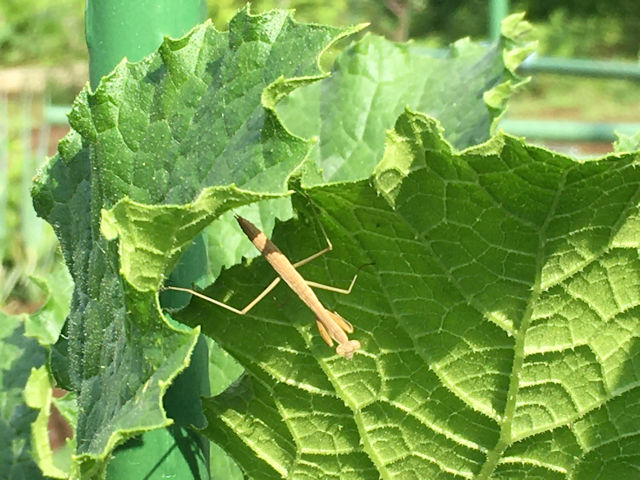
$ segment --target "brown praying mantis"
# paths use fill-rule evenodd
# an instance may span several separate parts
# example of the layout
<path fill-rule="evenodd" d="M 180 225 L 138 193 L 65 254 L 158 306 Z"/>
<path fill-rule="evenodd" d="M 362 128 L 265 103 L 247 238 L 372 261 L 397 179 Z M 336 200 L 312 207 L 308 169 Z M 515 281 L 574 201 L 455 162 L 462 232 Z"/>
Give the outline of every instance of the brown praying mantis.
<path fill-rule="evenodd" d="M 336 353 L 348 359 L 352 358 L 354 352 L 360 348 L 360 342 L 348 338 L 347 333 L 353 333 L 353 326 L 337 313 L 327 310 L 317 297 L 311 287 L 323 289 L 344 294 L 350 294 L 358 275 L 356 273 L 347 289 L 342 289 L 305 280 L 295 268 L 310 262 L 327 252 L 332 250 L 332 245 L 322 226 L 320 226 L 328 246 L 312 255 L 302 260 L 292 264 L 289 260 L 265 234 L 249 221 L 235 214 L 236 220 L 242 230 L 279 276 L 275 279 L 253 300 L 246 306 L 240 310 L 188 288 L 166 286 L 167 289 L 186 292 L 221 307 L 240 315 L 246 314 L 261 300 L 283 279 L 293 291 L 312 311 L 316 317 L 316 324 L 322 338 L 329 346 L 333 346 L 334 339 L 337 343 Z"/>

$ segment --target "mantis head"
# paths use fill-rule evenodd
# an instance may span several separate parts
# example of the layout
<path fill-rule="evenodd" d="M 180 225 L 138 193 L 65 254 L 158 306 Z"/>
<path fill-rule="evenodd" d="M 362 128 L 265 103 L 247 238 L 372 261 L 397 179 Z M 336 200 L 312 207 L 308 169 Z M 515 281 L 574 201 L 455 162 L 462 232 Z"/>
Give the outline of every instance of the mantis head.
<path fill-rule="evenodd" d="M 353 326 L 336 312 L 325 310 L 328 318 L 316 318 L 316 324 L 322 338 L 329 346 L 333 346 L 333 340 L 337 341 L 336 353 L 348 359 L 352 358 L 355 351 L 357 351 L 361 346 L 360 342 L 356 340 L 349 340 L 347 333 L 353 333 Z"/>

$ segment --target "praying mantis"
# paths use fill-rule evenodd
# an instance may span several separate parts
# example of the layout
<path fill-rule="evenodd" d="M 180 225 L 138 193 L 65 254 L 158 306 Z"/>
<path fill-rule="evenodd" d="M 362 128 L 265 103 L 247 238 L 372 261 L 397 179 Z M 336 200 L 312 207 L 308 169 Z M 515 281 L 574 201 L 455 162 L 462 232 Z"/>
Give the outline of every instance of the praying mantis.
<path fill-rule="evenodd" d="M 353 355 L 361 346 L 359 341 L 349 339 L 347 334 L 353 333 L 353 326 L 337 313 L 329 310 L 322 304 L 311 287 L 323 289 L 344 294 L 350 294 L 358 275 L 356 273 L 347 289 L 342 289 L 305 280 L 295 268 L 312 261 L 325 253 L 331 251 L 333 247 L 322 226 L 320 226 L 328 246 L 313 255 L 293 264 L 264 233 L 253 224 L 239 215 L 234 216 L 241 229 L 276 272 L 279 276 L 275 279 L 253 300 L 241 310 L 214 299 L 188 288 L 169 286 L 165 288 L 189 293 L 195 296 L 240 315 L 245 315 L 261 300 L 283 280 L 316 316 L 316 325 L 323 340 L 331 347 L 334 340 L 337 342 L 336 353 L 347 359 L 351 359 Z"/>

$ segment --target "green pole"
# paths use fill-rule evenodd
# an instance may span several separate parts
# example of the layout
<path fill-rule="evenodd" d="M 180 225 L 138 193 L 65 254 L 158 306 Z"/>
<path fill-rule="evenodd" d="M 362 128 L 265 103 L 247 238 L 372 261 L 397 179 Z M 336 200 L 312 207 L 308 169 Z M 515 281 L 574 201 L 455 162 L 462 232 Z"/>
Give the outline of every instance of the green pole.
<path fill-rule="evenodd" d="M 501 29 L 501 21 L 508 15 L 509 9 L 509 0 L 491 0 L 489 6 L 489 32 L 490 40 L 494 41 L 500 39 Z"/>
<path fill-rule="evenodd" d="M 206 344 L 201 336 L 192 356 L 190 365 L 174 382 L 163 399 L 163 404 L 168 416 L 174 420 L 174 424 L 165 429 L 153 430 L 131 440 L 116 450 L 107 470 L 107 478 L 120 480 L 177 478 L 182 479 L 209 479 L 209 442 L 192 429 L 191 424 L 204 427 L 199 395 L 209 395 L 208 372 L 208 357 Z M 178 38 L 203 21 L 206 15 L 206 0 L 87 0 L 85 15 L 86 40 L 89 52 L 89 72 L 91 89 L 95 89 L 103 76 L 107 74 L 125 57 L 131 61 L 138 61 L 158 48 L 165 36 Z M 193 248 L 183 256 L 183 261 L 198 266 L 189 273 L 195 278 L 201 275 L 202 262 L 190 262 L 184 258 L 190 255 L 199 260 L 202 254 L 203 242 L 196 241 Z"/>
<path fill-rule="evenodd" d="M 640 63 L 636 62 L 626 62 L 606 60 L 599 60 L 575 58 L 540 57 L 533 55 L 523 61 L 518 70 L 524 74 L 543 73 L 583 76 L 594 78 L 600 77 L 605 78 L 616 78 L 632 80 L 640 80 Z"/>
<path fill-rule="evenodd" d="M 166 36 L 177 38 L 182 36 L 197 24 L 202 22 L 206 16 L 206 4 L 203 0 L 87 0 L 85 18 L 86 39 L 90 58 L 89 63 L 90 83 L 92 88 L 96 87 L 101 77 L 108 73 L 125 57 L 132 61 L 138 61 L 155 50 Z"/>
<path fill-rule="evenodd" d="M 528 119 L 503 119 L 500 123 L 500 128 L 509 133 L 516 136 L 524 136 L 530 139 L 537 139 L 567 141 L 591 141 L 610 142 L 616 139 L 616 132 L 628 135 L 633 135 L 640 131 L 640 123 L 596 123 L 572 121 L 563 121 Z"/>

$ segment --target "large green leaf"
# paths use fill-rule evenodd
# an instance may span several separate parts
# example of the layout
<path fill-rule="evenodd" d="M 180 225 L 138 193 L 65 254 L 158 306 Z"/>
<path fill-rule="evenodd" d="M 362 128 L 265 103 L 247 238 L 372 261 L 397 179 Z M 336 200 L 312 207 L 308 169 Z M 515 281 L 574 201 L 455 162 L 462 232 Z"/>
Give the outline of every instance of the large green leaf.
<path fill-rule="evenodd" d="M 336 61 L 331 76 L 296 90 L 277 104 L 277 111 L 289 129 L 302 136 L 319 138 L 303 171 L 307 182 L 366 178 L 383 154 L 385 128 L 390 128 L 407 103 L 428 111 L 451 127 L 446 133 L 460 145 L 485 140 L 496 124 L 512 92 L 524 83 L 513 74 L 518 64 L 532 49 L 534 44 L 529 41 L 531 27 L 519 14 L 505 20 L 501 41 L 485 48 L 466 39 L 451 46 L 445 58 L 432 56 L 427 50 L 411 45 L 394 44 L 380 37 L 368 36 L 350 45 Z M 225 219 L 226 214 L 208 229 L 209 236 L 211 280 L 217 275 L 221 266 L 232 266 L 240 256 L 255 257 L 258 253 L 250 243 L 239 241 L 243 236 L 236 224 Z M 268 214 L 284 219 L 292 218 L 290 214 L 266 210 L 236 210 L 270 233 L 272 226 Z M 238 367 L 229 363 L 230 380 L 237 378 Z M 217 362 L 227 360 L 220 358 L 211 364 L 213 371 L 218 372 Z M 322 171 L 323 177 L 316 174 L 313 164 Z M 226 379 L 224 372 L 216 378 Z"/>
<path fill-rule="evenodd" d="M 76 100 L 70 119 L 73 130 L 60 144 L 59 152 L 37 177 L 33 192 L 37 212 L 54 226 L 75 285 L 71 309 L 63 335 L 52 354 L 52 366 L 59 384 L 77 393 L 78 415 L 74 476 L 102 476 L 108 456 L 115 446 L 133 435 L 170 424 L 161 405 L 161 398 L 173 378 L 186 366 L 199 332 L 170 322 L 159 309 L 156 293 L 182 253 L 204 226 L 230 208 L 287 194 L 287 179 L 301 163 L 307 151 L 307 142 L 288 134 L 271 111 L 274 102 L 292 89 L 323 76 L 317 65 L 318 54 L 347 31 L 328 27 L 299 25 L 283 10 L 252 17 L 245 9 L 235 16 L 228 32 L 217 32 L 209 23 L 196 28 L 182 40 L 166 40 L 157 53 L 136 64 L 124 62 L 102 81 L 94 94 L 85 89 Z"/>
<path fill-rule="evenodd" d="M 502 134 L 481 145 L 458 153 L 445 141 L 435 120 L 407 111 L 388 136 L 385 156 L 370 180 L 305 189 L 335 247 L 333 251 L 301 269 L 307 279 L 339 286 L 346 285 L 357 268 L 366 263 L 350 296 L 319 293 L 326 304 L 352 322 L 363 349 L 349 362 L 335 355 L 318 337 L 311 313 L 283 286 L 245 317 L 238 317 L 197 299 L 179 317 L 199 325 L 244 365 L 247 373 L 234 388 L 207 402 L 208 436 L 228 450 L 250 478 L 502 478 L 587 479 L 636 478 L 640 464 L 639 338 L 640 326 L 640 156 L 636 153 L 580 162 Z M 263 260 L 226 271 L 207 294 L 242 306 L 274 277 Z M 322 248 L 322 238 L 303 199 L 296 206 L 302 219 L 277 226 L 274 242 L 294 260 Z"/>
<path fill-rule="evenodd" d="M 488 47 L 463 39 L 451 45 L 446 55 L 437 56 L 419 45 L 392 43 L 380 37 L 368 35 L 344 51 L 337 59 L 330 77 L 295 91 L 278 105 L 277 110 L 286 126 L 300 136 L 310 138 L 317 135 L 318 141 L 310 156 L 326 182 L 366 179 L 383 154 L 386 129 L 392 128 L 397 118 L 407 106 L 439 119 L 445 128 L 446 138 L 458 148 L 470 146 L 486 140 L 504 111 L 508 98 L 523 83 L 514 73 L 515 68 L 532 50 L 535 44 L 528 41 L 532 27 L 518 14 L 507 18 L 503 24 L 501 39 Z"/>

